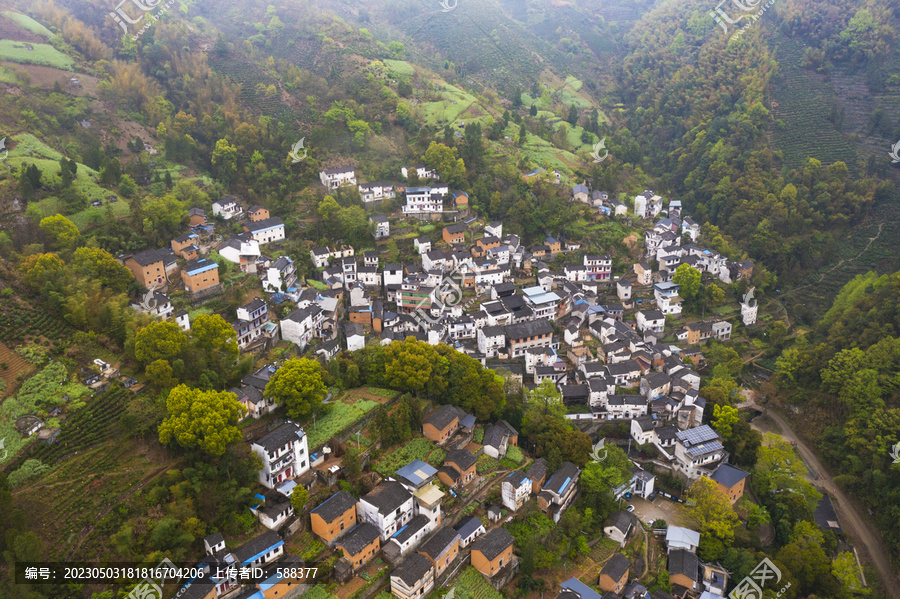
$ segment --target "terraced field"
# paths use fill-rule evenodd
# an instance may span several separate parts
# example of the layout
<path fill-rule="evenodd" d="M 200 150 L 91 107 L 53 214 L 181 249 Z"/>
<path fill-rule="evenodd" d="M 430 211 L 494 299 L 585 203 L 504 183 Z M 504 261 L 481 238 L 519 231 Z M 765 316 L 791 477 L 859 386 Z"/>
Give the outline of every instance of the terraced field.
<path fill-rule="evenodd" d="M 775 79 L 773 89 L 773 117 L 786 123 L 784 128 L 775 127 L 773 134 L 776 147 L 784 152 L 785 164 L 792 168 L 801 168 L 809 157 L 814 157 L 826 165 L 839 161 L 845 162 L 852 171 L 856 162 L 856 151 L 852 144 L 827 120 L 834 92 L 831 86 L 822 75 L 801 68 L 805 46 L 793 39 L 779 36 L 774 42 L 781 72 Z"/>
<path fill-rule="evenodd" d="M 267 87 L 271 85 L 277 86 L 278 82 L 255 65 L 233 59 L 228 57 L 222 58 L 210 55 L 209 64 L 215 71 L 232 79 L 241 86 L 241 102 L 245 105 L 251 107 L 260 114 L 276 116 L 280 121 L 293 122 L 299 118 L 298 114 L 289 107 L 284 105 L 280 99 L 280 92 L 272 97 L 257 92 L 257 85 L 261 84 Z"/>

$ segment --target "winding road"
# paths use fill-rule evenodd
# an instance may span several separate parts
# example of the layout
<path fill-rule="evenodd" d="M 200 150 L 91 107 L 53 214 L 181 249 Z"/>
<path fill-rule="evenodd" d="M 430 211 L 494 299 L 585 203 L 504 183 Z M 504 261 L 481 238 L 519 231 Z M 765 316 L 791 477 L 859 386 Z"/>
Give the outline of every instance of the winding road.
<path fill-rule="evenodd" d="M 886 545 L 874 524 L 864 519 L 857 505 L 852 502 L 851 498 L 835 485 L 832 477 L 814 452 L 810 450 L 782 416 L 756 403 L 754 391 L 746 390 L 744 395 L 749 400 L 741 405 L 755 408 L 774 421 L 780 429 L 779 436 L 785 440 L 796 444 L 797 449 L 810 468 L 818 474 L 819 478 L 815 483 L 824 485 L 835 500 L 835 508 L 838 513 L 845 531 L 862 555 L 877 568 L 888 596 L 900 599 L 900 578 L 893 572 Z"/>

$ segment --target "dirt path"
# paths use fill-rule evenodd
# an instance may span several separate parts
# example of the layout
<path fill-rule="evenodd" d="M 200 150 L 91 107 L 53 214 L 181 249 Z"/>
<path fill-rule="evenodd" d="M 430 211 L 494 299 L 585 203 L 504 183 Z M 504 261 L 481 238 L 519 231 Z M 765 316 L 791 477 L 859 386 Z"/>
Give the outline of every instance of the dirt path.
<path fill-rule="evenodd" d="M 900 578 L 893 572 L 886 545 L 874 525 L 863 518 L 859 508 L 852 502 L 850 497 L 835 485 L 832 476 L 818 458 L 814 452 L 810 450 L 781 415 L 755 403 L 755 397 L 748 393 L 749 404 L 773 420 L 782 431 L 778 434 L 782 439 L 794 443 L 801 456 L 820 477 L 817 482 L 821 482 L 835 499 L 835 507 L 840 516 L 846 532 L 863 555 L 877 567 L 885 589 L 890 598 L 900 599 Z"/>

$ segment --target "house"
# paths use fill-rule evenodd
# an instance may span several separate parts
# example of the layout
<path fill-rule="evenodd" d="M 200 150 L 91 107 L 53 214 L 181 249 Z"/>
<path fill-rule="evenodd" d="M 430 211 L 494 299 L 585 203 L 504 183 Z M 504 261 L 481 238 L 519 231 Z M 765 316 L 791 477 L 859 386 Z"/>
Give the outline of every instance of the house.
<path fill-rule="evenodd" d="M 310 519 L 312 531 L 330 545 L 346 531 L 357 525 L 357 519 L 356 500 L 348 493 L 343 490 L 333 495 L 310 512 Z"/>
<path fill-rule="evenodd" d="M 580 468 L 569 462 L 563 462 L 559 469 L 551 476 L 538 495 L 538 504 L 542 511 L 547 513 L 557 522 L 576 494 L 578 479 L 580 475 Z"/>
<path fill-rule="evenodd" d="M 665 316 L 660 310 L 650 310 L 646 311 L 639 311 L 635 313 L 635 321 L 637 330 L 642 332 L 663 333 L 665 328 Z"/>
<path fill-rule="evenodd" d="M 123 260 L 123 265 L 131 271 L 138 283 L 147 288 L 168 283 L 168 271 L 175 267 L 176 259 L 168 250 L 162 249 L 142 251 L 136 254 L 125 256 Z"/>
<path fill-rule="evenodd" d="M 694 591 L 698 590 L 699 567 L 699 560 L 695 554 L 685 549 L 677 549 L 669 552 L 668 557 L 668 563 L 669 581 L 673 588 L 679 586 L 690 591 Z"/>
<path fill-rule="evenodd" d="M 610 279 L 611 274 L 612 261 L 610 255 L 585 255 L 583 261 L 586 271 L 586 281 L 605 281 Z"/>
<path fill-rule="evenodd" d="M 328 266 L 331 258 L 331 251 L 326 247 L 321 247 L 310 250 L 310 256 L 315 268 L 324 268 Z"/>
<path fill-rule="evenodd" d="M 191 296 L 205 296 L 216 292 L 222 288 L 219 281 L 218 265 L 212 261 L 204 258 L 197 260 L 191 260 L 186 263 L 182 273 L 182 280 L 186 289 Z"/>
<path fill-rule="evenodd" d="M 204 545 L 207 556 L 211 556 L 225 549 L 225 541 L 224 537 L 219 531 L 204 538 Z"/>
<path fill-rule="evenodd" d="M 270 213 L 268 209 L 264 207 L 257 205 L 252 205 L 248 210 L 248 215 L 251 222 L 256 222 L 263 221 L 270 218 Z"/>
<path fill-rule="evenodd" d="M 573 187 L 573 199 L 576 201 L 588 204 L 590 199 L 589 190 L 587 186 L 583 184 L 578 184 Z"/>
<path fill-rule="evenodd" d="M 628 280 L 624 279 L 620 279 L 617 283 L 617 295 L 619 299 L 623 302 L 630 302 L 632 295 L 632 285 Z"/>
<path fill-rule="evenodd" d="M 466 226 L 461 223 L 446 226 L 442 232 L 442 239 L 448 244 L 453 245 L 460 244 L 465 242 L 465 236 Z"/>
<path fill-rule="evenodd" d="M 509 357 L 522 357 L 528 349 L 544 347 L 558 348 L 558 344 L 553 343 L 553 327 L 547 319 L 541 319 L 508 325 L 504 329 Z"/>
<path fill-rule="evenodd" d="M 424 515 L 417 515 L 398 531 L 392 535 L 390 539 L 384 544 L 383 552 L 386 559 L 392 563 L 396 563 L 400 558 L 408 553 L 410 549 L 418 545 L 425 536 L 432 531 L 435 525 Z"/>
<path fill-rule="evenodd" d="M 532 487 L 532 482 L 523 471 L 518 470 L 510 473 L 504 478 L 501 485 L 502 499 L 504 506 L 512 511 L 517 511 L 530 498 Z"/>
<path fill-rule="evenodd" d="M 272 531 L 268 531 L 251 540 L 232 551 L 234 561 L 244 567 L 257 567 L 274 562 L 284 555 L 284 542 L 279 534 Z"/>
<path fill-rule="evenodd" d="M 749 292 L 743 297 L 741 304 L 741 315 L 742 321 L 745 326 L 750 326 L 756 323 L 758 311 L 758 302 L 753 296 L 754 289 L 752 287 Z"/>
<path fill-rule="evenodd" d="M 262 245 L 278 241 L 285 239 L 285 226 L 282 219 L 275 217 L 254 221 L 244 225 L 243 229 L 250 234 L 251 238 Z"/>
<path fill-rule="evenodd" d="M 429 559 L 433 565 L 435 570 L 435 576 L 440 576 L 456 558 L 459 553 L 460 537 L 459 533 L 453 528 L 446 526 L 440 529 L 429 539 L 420 546 L 418 550 L 418 554 L 423 555 Z"/>
<path fill-rule="evenodd" d="M 701 594 L 701 599 L 707 598 L 712 599 L 716 597 L 724 597 L 728 584 L 729 574 L 725 569 L 718 565 L 709 564 L 701 562 L 701 579 L 705 592 Z"/>
<path fill-rule="evenodd" d="M 508 445 L 517 445 L 517 439 L 518 433 L 509 423 L 504 420 L 500 420 L 499 422 L 486 428 L 483 440 L 484 453 L 496 459 L 500 459 L 505 456 Z"/>
<path fill-rule="evenodd" d="M 357 181 L 354 169 L 350 167 L 328 169 L 320 172 L 320 182 L 329 190 L 333 190 L 345 185 L 357 185 Z"/>
<path fill-rule="evenodd" d="M 443 201 L 444 195 L 448 193 L 448 188 L 444 186 L 442 187 L 411 187 L 406 189 L 405 194 L 406 203 L 401 207 L 404 214 L 410 214 L 427 213 L 435 214 L 443 212 Z"/>
<path fill-rule="evenodd" d="M 351 565 L 353 570 L 357 570 L 370 560 L 380 551 L 381 543 L 378 529 L 367 521 L 358 524 L 339 540 L 334 545 L 342 550 L 344 557 Z"/>
<path fill-rule="evenodd" d="M 562 591 L 556 599 L 601 599 L 601 595 L 575 577 L 573 577 L 559 584 Z M 617 595 L 603 595 L 609 599 L 613 597 L 617 597 Z"/>
<path fill-rule="evenodd" d="M 149 292 L 138 302 L 131 304 L 131 307 L 138 312 L 145 313 L 165 319 L 175 310 L 171 300 L 168 295 L 158 291 Z"/>
<path fill-rule="evenodd" d="M 293 343 L 303 350 L 312 339 L 321 336 L 324 320 L 324 311 L 317 305 L 311 305 L 304 308 L 298 308 L 283 318 L 280 324 L 282 339 Z"/>
<path fill-rule="evenodd" d="M 647 262 L 636 262 L 633 268 L 634 272 L 637 277 L 637 285 L 650 285 L 652 282 L 652 270 Z"/>
<path fill-rule="evenodd" d="M 453 201 L 458 211 L 459 210 L 464 211 L 464 214 L 467 214 L 467 210 L 469 205 L 469 196 L 466 192 L 459 190 L 452 192 Z"/>
<path fill-rule="evenodd" d="M 624 547 L 629 537 L 639 524 L 637 518 L 634 514 L 624 511 L 616 511 L 611 514 L 604 524 L 603 530 L 605 535 L 611 539 L 619 543 L 620 547 Z"/>
<path fill-rule="evenodd" d="M 485 576 L 492 577 L 499 573 L 503 568 L 513 562 L 513 548 L 514 540 L 512 536 L 505 528 L 500 527 L 494 529 L 477 539 L 471 546 L 471 565 Z"/>
<path fill-rule="evenodd" d="M 365 334 L 362 325 L 352 322 L 347 322 L 344 326 L 344 332 L 348 351 L 356 351 L 365 348 Z"/>
<path fill-rule="evenodd" d="M 244 349 L 250 345 L 261 336 L 264 327 L 268 322 L 268 307 L 265 301 L 258 298 L 236 309 L 237 320 L 231 324 L 237 335 L 237 341 L 239 349 Z"/>
<path fill-rule="evenodd" d="M 383 215 L 374 215 L 369 218 L 369 221 L 372 225 L 375 240 L 380 239 L 390 236 L 390 224 L 388 218 Z"/>
<path fill-rule="evenodd" d="M 214 216 L 219 216 L 227 220 L 240 216 L 243 212 L 243 208 L 239 205 L 234 197 L 230 196 L 226 196 L 220 200 L 212 203 L 212 212 Z"/>
<path fill-rule="evenodd" d="M 186 233 L 171 240 L 171 248 L 174 254 L 187 260 L 189 260 L 197 258 L 199 249 L 196 244 L 199 238 L 195 233 Z"/>
<path fill-rule="evenodd" d="M 465 449 L 457 449 L 448 453 L 444 461 L 444 467 L 438 471 L 438 477 L 442 482 L 450 487 L 463 487 L 474 479 L 476 472 L 476 464 L 477 460 L 473 454 Z"/>
<path fill-rule="evenodd" d="M 677 432 L 675 450 L 676 465 L 689 479 L 696 479 L 704 474 L 708 475 L 712 473 L 718 463 L 723 461 L 727 456 L 719 436 L 708 424 Z"/>
<path fill-rule="evenodd" d="M 399 481 L 387 481 L 382 483 L 366 495 L 359 499 L 357 506 L 358 519 L 375 525 L 380 532 L 381 540 L 385 541 L 412 519 L 414 510 L 414 497 Z"/>
<path fill-rule="evenodd" d="M 365 203 L 369 203 L 386 199 L 390 199 L 395 197 L 395 191 L 392 183 L 383 183 L 365 183 L 359 185 L 359 191 L 361 200 Z"/>
<path fill-rule="evenodd" d="M 403 178 L 408 180 L 410 172 L 415 172 L 418 179 L 430 179 L 439 180 L 440 178 L 436 170 L 430 169 L 424 165 L 419 164 L 407 167 L 401 167 L 401 174 Z"/>
<path fill-rule="evenodd" d="M 263 466 L 259 472 L 259 479 L 261 484 L 270 489 L 274 488 L 282 482 L 302 475 L 310 469 L 307 437 L 302 427 L 289 420 L 273 431 L 251 444 L 251 451 L 256 453 L 262 458 Z"/>
<path fill-rule="evenodd" d="M 471 544 L 480 536 L 485 534 L 486 530 L 483 523 L 476 516 L 469 516 L 462 519 L 454 528 L 460 536 L 460 549 L 464 548 Z"/>
<path fill-rule="evenodd" d="M 414 240 L 413 244 L 416 249 L 420 255 L 426 254 L 432 250 L 432 243 L 430 238 L 426 236 L 422 236 L 415 239 Z"/>
<path fill-rule="evenodd" d="M 701 533 L 683 527 L 675 526 L 668 526 L 666 534 L 666 540 L 667 548 L 669 553 L 676 550 L 685 550 L 695 554 L 699 545 Z"/>
<path fill-rule="evenodd" d="M 290 290 L 296 281 L 296 268 L 293 262 L 286 254 L 278 258 L 267 267 L 265 277 L 263 281 L 264 290 L 271 293 Z"/>
<path fill-rule="evenodd" d="M 204 225 L 207 223 L 207 218 L 204 210 L 197 208 L 192 208 L 188 211 L 189 221 L 189 226 L 192 227 Z"/>
<path fill-rule="evenodd" d="M 503 226 L 502 221 L 494 221 L 484 227 L 484 235 L 489 236 L 496 237 L 502 239 L 503 237 Z"/>
<path fill-rule="evenodd" d="M 435 575 L 434 566 L 428 558 L 420 554 L 415 554 L 408 559 L 390 575 L 391 593 L 399 599 L 418 599 L 428 594 L 434 588 Z"/>
<path fill-rule="evenodd" d="M 277 531 L 295 512 L 293 506 L 290 501 L 283 496 L 279 497 L 276 493 L 274 497 L 267 497 L 264 505 L 250 509 L 257 517 L 262 525 L 271 530 Z"/>
<path fill-rule="evenodd" d="M 598 585 L 602 591 L 608 592 L 621 593 L 628 580 L 631 564 L 630 559 L 619 553 L 615 553 L 607 562 L 600 571 Z"/>
<path fill-rule="evenodd" d="M 531 492 L 534 494 L 538 494 L 545 483 L 548 471 L 548 466 L 546 460 L 543 458 L 537 458 L 531 465 L 526 473 L 527 478 L 531 481 L 532 487 Z"/>
<path fill-rule="evenodd" d="M 746 479 L 749 475 L 749 473 L 741 469 L 726 463 L 723 463 L 708 477 L 717 483 L 718 489 L 724 493 L 732 504 L 736 503 L 743 495 L 745 486 Z"/>
<path fill-rule="evenodd" d="M 440 406 L 431 412 L 423 421 L 423 435 L 430 440 L 436 443 L 440 444 L 446 441 L 452 437 L 460 427 L 464 421 L 468 420 L 468 415 L 461 409 L 455 406 L 445 404 Z M 474 426 L 474 418 L 473 416 L 471 426 Z"/>

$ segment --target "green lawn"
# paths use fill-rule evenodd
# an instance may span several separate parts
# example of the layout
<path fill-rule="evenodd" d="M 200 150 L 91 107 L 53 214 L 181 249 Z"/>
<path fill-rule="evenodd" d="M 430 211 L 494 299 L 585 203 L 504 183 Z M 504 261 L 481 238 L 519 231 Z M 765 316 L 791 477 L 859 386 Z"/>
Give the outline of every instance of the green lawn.
<path fill-rule="evenodd" d="M 0 40 L 0 58 L 14 62 L 49 66 L 71 71 L 74 67 L 74 61 L 48 44 L 30 44 L 9 40 Z M 32 47 L 32 50 L 27 50 L 26 47 Z"/>
<path fill-rule="evenodd" d="M 29 31 L 46 39 L 50 39 L 53 35 L 51 31 L 43 25 L 26 15 L 10 11 L 2 11 L 0 14 L 16 23 L 20 27 Z"/>
<path fill-rule="evenodd" d="M 504 595 L 494 589 L 484 578 L 480 572 L 472 567 L 467 567 L 458 578 L 454 587 L 458 591 L 465 591 L 467 596 L 479 599 L 503 599 Z"/>
<path fill-rule="evenodd" d="M 387 68 L 391 76 L 399 76 L 408 77 L 414 75 L 415 72 L 414 67 L 407 62 L 403 61 L 388 59 L 384 59 L 383 63 Z"/>
<path fill-rule="evenodd" d="M 398 447 L 376 460 L 373 469 L 383 476 L 393 475 L 396 470 L 417 459 L 427 462 L 434 466 L 440 466 L 447 453 L 434 445 L 430 440 L 421 437 L 412 440 L 405 444 Z"/>

